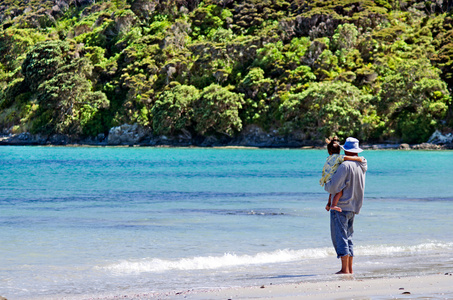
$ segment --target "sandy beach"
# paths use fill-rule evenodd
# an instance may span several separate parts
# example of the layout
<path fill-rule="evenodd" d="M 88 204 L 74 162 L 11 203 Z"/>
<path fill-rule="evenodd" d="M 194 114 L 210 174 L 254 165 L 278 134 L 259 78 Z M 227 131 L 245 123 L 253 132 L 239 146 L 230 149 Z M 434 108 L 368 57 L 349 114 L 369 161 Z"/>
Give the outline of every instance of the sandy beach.
<path fill-rule="evenodd" d="M 453 277 L 452 273 L 443 274 L 411 277 L 382 278 L 372 279 L 356 279 L 352 276 L 343 275 L 339 275 L 337 280 L 332 281 L 314 282 L 302 282 L 295 284 L 267 285 L 251 287 L 229 288 L 225 288 L 214 290 L 195 290 L 171 293 L 164 295 L 135 295 L 136 299 L 144 299 L 148 297 L 158 299 L 194 299 L 198 300 L 211 299 L 313 299 L 428 299 L 453 299 Z"/>
<path fill-rule="evenodd" d="M 328 299 L 343 300 L 358 299 L 362 300 L 407 299 L 453 299 L 453 273 L 405 277 L 396 277 L 361 279 L 356 279 L 351 275 L 338 275 L 338 279 L 326 281 L 292 283 L 275 285 L 271 284 L 251 287 L 226 287 L 214 289 L 198 289 L 160 293 L 150 293 L 111 295 L 62 295 L 26 298 L 36 300 L 51 300 L 55 299 L 78 300 L 103 300 L 126 299 L 142 300 L 149 299 L 174 299 L 213 300 L 277 299 L 288 300 L 297 299 L 324 300 Z"/>

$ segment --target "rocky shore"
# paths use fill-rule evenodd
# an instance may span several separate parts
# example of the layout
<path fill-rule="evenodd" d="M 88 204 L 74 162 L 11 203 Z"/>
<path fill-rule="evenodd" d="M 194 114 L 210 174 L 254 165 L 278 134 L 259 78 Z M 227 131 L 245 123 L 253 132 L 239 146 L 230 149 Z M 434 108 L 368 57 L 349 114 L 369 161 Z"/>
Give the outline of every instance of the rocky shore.
<path fill-rule="evenodd" d="M 125 124 L 120 126 L 111 128 L 108 135 L 100 134 L 98 136 L 82 139 L 59 134 L 51 135 L 34 135 L 27 132 L 18 134 L 6 134 L 0 135 L 0 145 L 6 145 L 29 146 L 33 145 L 41 146 L 140 146 L 197 147 L 245 147 L 268 148 L 321 148 L 325 147 L 322 141 L 317 141 L 307 140 L 305 135 L 301 132 L 293 132 L 287 135 L 282 135 L 276 130 L 271 130 L 267 132 L 257 126 L 253 125 L 246 127 L 236 138 L 211 136 L 203 137 L 193 137 L 188 131 L 175 136 L 156 136 L 148 129 L 141 127 L 136 124 L 133 125 Z M 373 144 L 362 144 L 363 149 L 374 150 L 388 149 L 413 150 L 436 150 L 453 149 L 453 133 L 446 134 L 436 131 L 426 143 L 409 145 L 405 143 L 398 143 L 394 142 Z"/>

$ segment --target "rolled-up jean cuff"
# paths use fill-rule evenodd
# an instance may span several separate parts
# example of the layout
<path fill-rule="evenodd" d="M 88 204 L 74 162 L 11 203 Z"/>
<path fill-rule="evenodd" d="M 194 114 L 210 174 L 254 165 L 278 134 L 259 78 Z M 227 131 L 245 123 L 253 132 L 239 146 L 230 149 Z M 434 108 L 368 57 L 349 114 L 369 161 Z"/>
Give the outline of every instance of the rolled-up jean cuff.
<path fill-rule="evenodd" d="M 347 211 L 339 212 L 331 209 L 331 236 L 332 242 L 336 252 L 338 258 L 346 256 L 354 257 L 353 248 L 353 244 L 352 240 L 353 232 L 353 224 L 355 213 Z"/>
<path fill-rule="evenodd" d="M 347 255 L 343 255 L 341 256 L 337 255 L 337 258 L 340 258 L 348 256 L 353 257 L 353 255 L 349 254 L 345 254 Z"/>

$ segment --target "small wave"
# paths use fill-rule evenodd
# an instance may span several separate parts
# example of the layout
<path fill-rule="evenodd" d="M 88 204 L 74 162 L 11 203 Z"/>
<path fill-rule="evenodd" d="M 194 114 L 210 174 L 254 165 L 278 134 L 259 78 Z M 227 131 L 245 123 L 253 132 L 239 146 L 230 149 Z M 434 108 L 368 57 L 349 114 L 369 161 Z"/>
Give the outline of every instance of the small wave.
<path fill-rule="evenodd" d="M 210 256 L 202 257 L 184 258 L 177 260 L 166 260 L 155 258 L 145 259 L 138 261 L 124 261 L 104 267 L 106 269 L 115 273 L 131 273 L 160 272 L 174 270 L 204 270 L 253 265 L 288 262 L 311 258 L 323 258 L 334 254 L 333 249 L 327 248 L 320 248 L 316 249 L 292 250 L 279 250 L 272 252 L 264 252 L 253 255 L 239 255 L 227 253 L 222 256 Z"/>
<path fill-rule="evenodd" d="M 156 258 L 147 258 L 137 261 L 131 261 L 125 260 L 118 263 L 109 265 L 100 268 L 119 275 L 130 274 L 137 274 L 149 272 L 162 272 L 176 270 L 207 270 L 254 265 L 270 264 L 275 263 L 283 263 L 306 260 L 319 259 L 336 255 L 332 247 L 327 247 L 323 248 L 319 248 L 296 250 L 287 249 L 270 252 L 263 252 L 252 255 L 239 255 L 227 253 L 222 256 L 203 256 L 188 258 L 184 258 L 173 260 L 168 260 Z M 427 251 L 436 251 L 449 250 L 453 249 L 453 243 L 447 243 L 434 242 L 410 246 L 392 246 L 386 245 L 366 246 L 356 247 L 355 255 L 379 255 L 383 256 L 394 255 L 400 253 L 406 253 L 415 254 Z"/>
<path fill-rule="evenodd" d="M 427 251 L 431 251 L 440 250 L 438 251 L 453 249 L 453 243 L 429 242 L 430 243 L 425 243 L 417 245 L 407 246 L 395 246 L 385 245 L 369 246 L 357 247 L 357 254 L 362 255 L 388 255 L 402 253 L 402 254 L 407 253 L 415 254 L 421 252 Z"/>

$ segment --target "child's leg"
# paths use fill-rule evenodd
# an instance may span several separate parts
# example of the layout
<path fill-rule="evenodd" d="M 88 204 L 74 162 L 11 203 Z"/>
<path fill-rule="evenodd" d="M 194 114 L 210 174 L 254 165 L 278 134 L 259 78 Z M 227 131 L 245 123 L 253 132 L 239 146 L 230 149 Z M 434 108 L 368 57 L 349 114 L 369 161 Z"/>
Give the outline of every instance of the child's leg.
<path fill-rule="evenodd" d="M 337 206 L 339 201 L 339 200 L 343 194 L 343 191 L 340 191 L 340 192 L 336 194 L 333 198 L 331 206 L 331 209 L 341 212 L 342 211 L 340 207 Z"/>
<path fill-rule="evenodd" d="M 331 195 L 329 194 L 328 202 L 325 208 L 328 212 L 329 211 L 331 206 Z"/>

